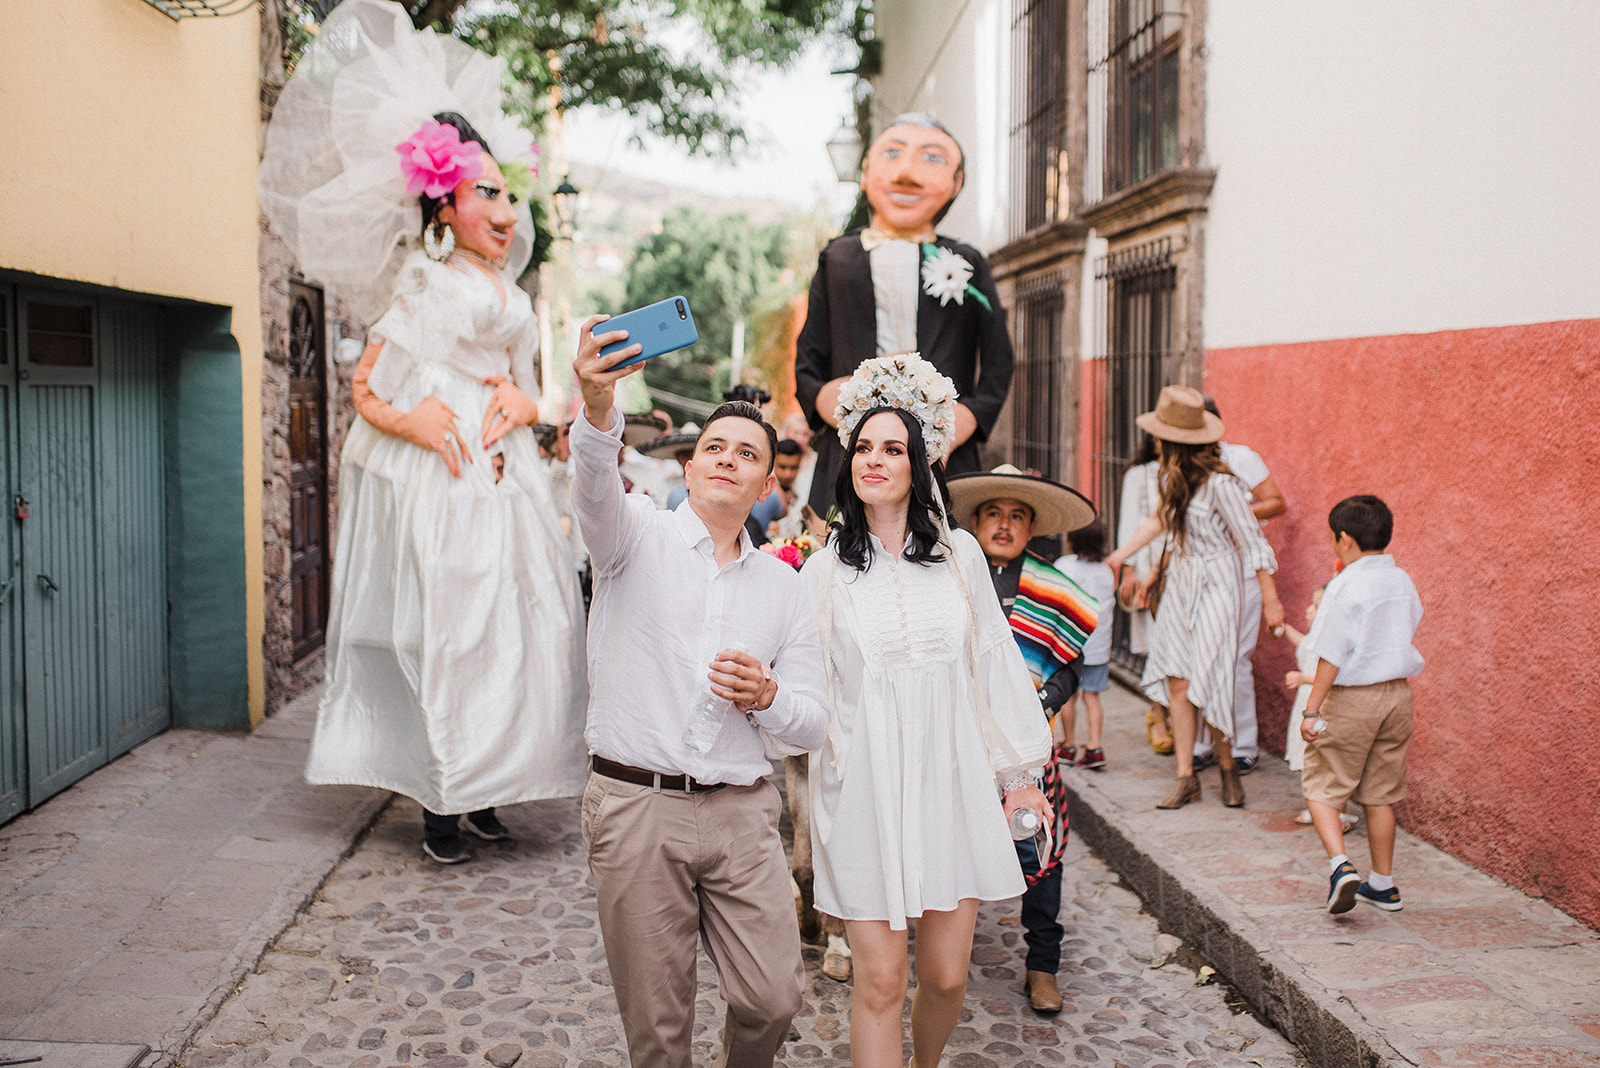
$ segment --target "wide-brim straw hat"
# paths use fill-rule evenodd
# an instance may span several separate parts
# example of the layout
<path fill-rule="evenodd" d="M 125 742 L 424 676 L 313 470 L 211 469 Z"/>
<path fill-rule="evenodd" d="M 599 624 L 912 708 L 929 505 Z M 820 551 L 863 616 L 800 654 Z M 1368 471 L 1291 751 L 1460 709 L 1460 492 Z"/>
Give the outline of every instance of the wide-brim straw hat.
<path fill-rule="evenodd" d="M 696 444 L 701 434 L 700 429 L 691 424 L 687 424 L 678 431 L 660 436 L 640 446 L 636 447 L 636 451 L 642 455 L 658 459 L 676 459 L 676 454 L 685 449 L 692 449 Z"/>
<path fill-rule="evenodd" d="M 1160 440 L 1189 444 L 1204 444 L 1220 441 L 1224 434 L 1224 425 L 1221 419 L 1205 410 L 1203 393 L 1190 387 L 1172 385 L 1162 388 L 1155 410 L 1141 415 L 1135 420 L 1138 426 Z"/>
<path fill-rule="evenodd" d="M 973 529 L 975 512 L 984 502 L 1000 499 L 1017 500 L 1029 506 L 1034 514 L 1033 536 L 1047 536 L 1076 530 L 1094 521 L 1097 514 L 1091 502 L 1076 490 L 1051 480 L 1026 474 L 1009 463 L 988 472 L 978 472 L 949 476 L 947 484 L 953 503 L 952 515 L 967 529 Z"/>
<path fill-rule="evenodd" d="M 652 441 L 664 434 L 671 428 L 669 422 L 661 417 L 648 413 L 627 413 L 625 417 L 623 436 L 624 445 L 636 448 Z"/>

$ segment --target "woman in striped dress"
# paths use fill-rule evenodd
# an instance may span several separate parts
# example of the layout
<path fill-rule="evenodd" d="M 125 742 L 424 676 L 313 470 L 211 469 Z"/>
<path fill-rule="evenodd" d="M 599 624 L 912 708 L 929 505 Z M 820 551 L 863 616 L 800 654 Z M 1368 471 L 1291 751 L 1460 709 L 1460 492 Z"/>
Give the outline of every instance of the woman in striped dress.
<path fill-rule="evenodd" d="M 1116 571 L 1142 546 L 1155 542 L 1166 555 L 1166 575 L 1141 685 L 1150 699 L 1169 705 L 1176 744 L 1177 769 L 1174 784 L 1157 808 L 1176 809 L 1202 795 L 1192 764 L 1192 748 L 1201 714 L 1212 729 L 1220 769 L 1223 804 L 1236 808 L 1244 803 L 1242 782 L 1231 752 L 1234 678 L 1245 571 L 1255 571 L 1262 587 L 1264 624 L 1270 629 L 1283 623 L 1283 609 L 1274 584 L 1275 558 L 1250 511 L 1248 491 L 1222 461 L 1217 443 L 1223 436 L 1222 420 L 1204 410 L 1202 393 L 1184 386 L 1164 387 L 1156 409 L 1139 417 L 1138 425 L 1159 441 L 1160 504 L 1156 513 L 1106 561 Z"/>

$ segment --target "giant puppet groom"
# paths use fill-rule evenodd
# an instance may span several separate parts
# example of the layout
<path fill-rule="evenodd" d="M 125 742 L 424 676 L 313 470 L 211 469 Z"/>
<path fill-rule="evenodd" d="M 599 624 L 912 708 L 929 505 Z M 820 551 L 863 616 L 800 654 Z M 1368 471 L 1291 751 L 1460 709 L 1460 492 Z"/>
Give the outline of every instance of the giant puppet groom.
<path fill-rule="evenodd" d="M 809 501 L 819 516 L 828 514 L 844 449 L 832 429 L 839 388 L 861 362 L 878 354 L 916 350 L 953 381 L 959 394 L 955 447 L 945 466 L 950 474 L 980 470 L 977 445 L 986 439 L 1008 396 L 1014 356 L 988 263 L 975 248 L 935 234 L 934 225 L 943 218 L 964 182 L 964 156 L 954 138 L 930 115 L 910 114 L 897 117 L 870 146 L 862 164 L 862 188 L 871 209 L 871 226 L 836 238 L 822 251 L 810 290 L 807 318 L 798 339 L 795 372 L 797 398 L 813 430 L 817 460 Z"/>

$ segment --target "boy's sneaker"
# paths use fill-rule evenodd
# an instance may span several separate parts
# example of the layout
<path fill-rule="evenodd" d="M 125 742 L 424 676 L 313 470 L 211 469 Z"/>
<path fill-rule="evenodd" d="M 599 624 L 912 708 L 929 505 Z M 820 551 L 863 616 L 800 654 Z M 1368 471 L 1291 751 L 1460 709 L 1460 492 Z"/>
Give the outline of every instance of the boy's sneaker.
<path fill-rule="evenodd" d="M 1377 891 L 1372 889 L 1367 882 L 1361 882 L 1356 892 L 1356 897 L 1386 911 L 1400 911 L 1403 907 L 1400 895 L 1396 886 L 1383 891 Z"/>
<path fill-rule="evenodd" d="M 1361 882 L 1358 871 L 1349 861 L 1341 863 L 1331 874 L 1327 910 L 1331 914 L 1341 914 L 1349 911 L 1354 907 L 1358 886 Z"/>
<path fill-rule="evenodd" d="M 1095 770 L 1103 769 L 1106 763 L 1105 757 L 1102 748 L 1086 748 L 1078 759 L 1078 766 Z"/>
<path fill-rule="evenodd" d="M 436 862 L 447 865 L 458 864 L 471 859 L 472 855 L 459 835 L 429 840 L 425 839 L 423 846 L 423 852 Z"/>
<path fill-rule="evenodd" d="M 465 830 L 486 841 L 499 841 L 511 838 L 511 833 L 498 819 L 493 813 L 476 813 L 466 815 L 462 820 Z"/>

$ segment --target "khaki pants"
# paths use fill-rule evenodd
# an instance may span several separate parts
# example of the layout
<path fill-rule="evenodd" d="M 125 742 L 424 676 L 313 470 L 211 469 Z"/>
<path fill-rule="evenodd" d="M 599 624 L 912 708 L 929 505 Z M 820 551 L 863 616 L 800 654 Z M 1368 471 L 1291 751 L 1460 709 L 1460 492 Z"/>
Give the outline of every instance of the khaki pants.
<path fill-rule="evenodd" d="M 799 936 L 788 869 L 778 830 L 781 799 L 769 782 L 691 794 L 656 790 L 591 773 L 582 801 L 582 831 L 598 899 L 601 932 L 634 1068 L 690 1068 L 696 986 L 696 949 L 701 936 L 719 975 L 722 996 L 728 1005 L 722 1063 L 735 1068 L 770 1068 L 800 1005 L 804 979 Z"/>

